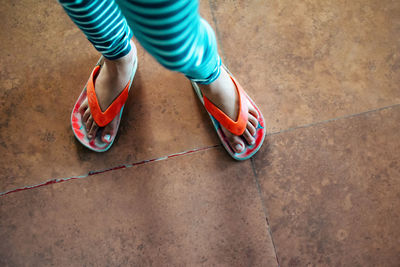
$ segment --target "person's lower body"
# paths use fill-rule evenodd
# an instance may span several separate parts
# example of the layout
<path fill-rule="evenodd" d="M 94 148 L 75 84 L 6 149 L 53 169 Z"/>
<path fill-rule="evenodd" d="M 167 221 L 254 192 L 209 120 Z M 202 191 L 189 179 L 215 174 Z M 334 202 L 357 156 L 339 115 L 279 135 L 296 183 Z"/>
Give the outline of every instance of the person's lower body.
<path fill-rule="evenodd" d="M 156 0 L 152 1 L 137 0 L 133 1 L 92 0 L 72 1 L 59 0 L 68 14 L 98 51 L 104 56 L 105 60 L 102 70 L 97 76 L 94 82 L 99 105 L 101 110 L 105 110 L 121 92 L 125 87 L 129 80 L 136 56 L 133 42 L 131 40 L 132 32 L 144 48 L 166 68 L 183 73 L 192 81 L 198 84 L 203 94 L 232 120 L 236 120 L 240 110 L 240 97 L 235 84 L 226 70 L 221 67 L 221 60 L 217 50 L 217 44 L 214 32 L 207 22 L 201 18 L 198 12 L 198 2 L 181 0 L 171 1 Z M 229 145 L 235 153 L 240 153 L 245 150 L 246 146 L 252 146 L 256 140 L 256 134 L 259 127 L 259 112 L 250 102 L 246 102 L 246 124 L 240 134 L 234 134 L 223 126 L 221 128 Z M 91 111 L 87 100 L 80 108 L 83 122 L 86 127 L 88 138 L 94 138 L 99 128 Z M 111 135 L 115 136 L 115 124 L 118 119 L 115 119 L 103 127 L 101 139 L 106 143 Z"/>

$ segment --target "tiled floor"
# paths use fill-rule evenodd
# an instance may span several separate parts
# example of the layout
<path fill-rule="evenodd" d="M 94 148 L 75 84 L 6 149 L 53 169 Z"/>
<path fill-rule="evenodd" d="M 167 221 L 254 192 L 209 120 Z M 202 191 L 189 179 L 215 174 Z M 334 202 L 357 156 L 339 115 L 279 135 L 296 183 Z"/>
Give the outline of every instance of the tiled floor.
<path fill-rule="evenodd" d="M 193 93 L 189 82 L 181 75 L 165 70 L 139 47 L 139 69 L 116 142 L 108 153 L 95 154 L 81 147 L 74 139 L 69 122 L 70 111 L 98 57 L 97 53 L 54 0 L 4 1 L 0 6 L 0 47 L 3 54 L 0 67 L 0 266 L 400 266 L 400 2 L 395 0 L 265 1 L 201 1 L 201 13 L 216 30 L 222 55 L 226 63 L 257 102 L 267 121 L 268 136 L 263 147 L 253 160 L 237 163 L 230 159 L 220 146 L 205 112 Z"/>

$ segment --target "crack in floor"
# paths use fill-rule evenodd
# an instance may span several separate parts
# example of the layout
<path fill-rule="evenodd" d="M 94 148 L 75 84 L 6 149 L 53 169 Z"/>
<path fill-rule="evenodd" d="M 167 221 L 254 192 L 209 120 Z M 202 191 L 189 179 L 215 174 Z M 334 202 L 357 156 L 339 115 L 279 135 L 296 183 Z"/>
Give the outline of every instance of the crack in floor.
<path fill-rule="evenodd" d="M 83 179 L 95 175 L 100 174 L 111 171 L 122 169 L 130 168 L 136 166 L 158 161 L 164 160 L 180 156 L 182 156 L 219 147 L 221 145 L 214 145 L 212 146 L 204 147 L 171 154 L 166 156 L 145 160 L 140 161 L 129 164 L 125 164 L 100 170 L 90 171 L 87 174 L 68 177 L 60 178 L 52 178 L 38 184 L 20 187 L 6 191 L 0 193 L 0 197 L 13 193 L 38 188 L 43 186 L 79 179 Z"/>
<path fill-rule="evenodd" d="M 13 193 L 26 190 L 37 188 L 48 185 L 73 180 L 79 179 L 83 179 L 93 175 L 104 173 L 110 171 L 127 168 L 133 167 L 135 166 L 158 161 L 176 157 L 215 148 L 222 145 L 216 145 L 184 151 L 157 158 L 139 161 L 134 163 L 128 164 L 124 164 L 117 166 L 101 170 L 90 171 L 84 175 L 73 176 L 64 178 L 52 178 L 48 180 L 38 184 L 25 186 L 17 188 L 2 192 L 0 192 L 0 197 Z M 355 117 L 391 108 L 400 107 L 400 104 L 395 104 L 393 105 L 387 106 L 354 114 L 347 115 L 317 122 L 303 125 L 275 132 L 267 133 L 267 136 L 275 135 L 296 130 L 302 128 L 306 128 L 331 122 L 343 119 Z"/>

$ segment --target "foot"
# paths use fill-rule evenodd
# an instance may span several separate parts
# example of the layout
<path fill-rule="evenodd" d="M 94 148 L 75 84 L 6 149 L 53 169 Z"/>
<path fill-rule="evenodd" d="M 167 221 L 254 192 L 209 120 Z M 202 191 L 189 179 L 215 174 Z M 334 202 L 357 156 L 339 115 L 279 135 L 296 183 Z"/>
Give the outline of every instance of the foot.
<path fill-rule="evenodd" d="M 116 60 L 111 60 L 105 59 L 104 63 L 95 81 L 95 90 L 101 110 L 105 111 L 109 106 L 123 90 L 129 81 L 131 76 L 134 58 L 134 50 L 132 49 L 127 55 Z M 87 135 L 89 139 L 95 138 L 99 127 L 94 120 L 90 111 L 87 97 L 78 110 L 82 115 L 82 122 L 86 127 Z M 101 138 L 103 142 L 108 143 L 110 142 L 114 134 L 113 129 L 115 129 L 118 121 L 118 116 L 116 116 L 109 124 L 104 127 Z"/>
<path fill-rule="evenodd" d="M 235 86 L 229 75 L 223 67 L 221 67 L 221 74 L 215 81 L 208 85 L 198 84 L 203 94 L 215 105 L 234 121 L 237 120 L 239 109 L 239 97 Z M 222 130 L 225 135 L 230 146 L 237 154 L 243 152 L 246 146 L 254 145 L 256 131 L 258 124 L 258 113 L 247 99 L 248 111 L 248 120 L 246 129 L 242 136 L 237 136 L 228 131 L 226 128 L 221 125 Z"/>

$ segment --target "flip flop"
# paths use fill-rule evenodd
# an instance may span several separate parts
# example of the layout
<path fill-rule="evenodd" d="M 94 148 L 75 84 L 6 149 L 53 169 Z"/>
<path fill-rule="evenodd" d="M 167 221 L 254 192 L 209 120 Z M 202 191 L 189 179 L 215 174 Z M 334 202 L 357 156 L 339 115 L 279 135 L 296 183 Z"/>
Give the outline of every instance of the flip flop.
<path fill-rule="evenodd" d="M 137 67 L 137 57 L 136 48 L 133 44 L 132 49 L 134 49 L 135 59 L 133 68 L 130 80 L 124 89 L 120 94 L 110 105 L 104 112 L 100 109 L 94 87 L 95 80 L 101 69 L 104 63 L 104 58 L 101 57 L 93 70 L 87 83 L 76 102 L 71 115 L 71 125 L 75 136 L 80 143 L 86 147 L 96 152 L 105 152 L 111 147 L 115 139 L 119 126 L 125 103 L 127 99 Z M 99 129 L 95 137 L 91 139 L 88 138 L 86 128 L 82 121 L 82 115 L 79 111 L 79 108 L 86 98 L 88 98 L 89 106 L 94 120 L 100 128 Z M 101 139 L 103 127 L 110 123 L 118 115 L 118 121 L 108 142 L 103 142 L 102 137 Z"/>
<path fill-rule="evenodd" d="M 246 93 L 240 85 L 226 67 L 223 65 L 221 66 L 227 71 L 236 87 L 239 96 L 240 108 L 237 121 L 234 121 L 230 118 L 203 95 L 199 87 L 195 82 L 191 82 L 194 90 L 207 111 L 219 138 L 224 147 L 231 157 L 237 160 L 245 160 L 251 157 L 259 150 L 263 143 L 266 135 L 265 122 L 262 113 L 251 98 Z M 245 148 L 241 153 L 236 153 L 230 146 L 226 136 L 222 130 L 221 125 L 230 131 L 233 135 L 241 136 L 246 128 L 248 118 L 248 107 L 246 102 L 246 98 L 253 106 L 258 114 L 258 125 L 256 129 L 255 140 L 255 144 L 249 146 L 243 137 Z"/>

